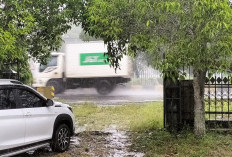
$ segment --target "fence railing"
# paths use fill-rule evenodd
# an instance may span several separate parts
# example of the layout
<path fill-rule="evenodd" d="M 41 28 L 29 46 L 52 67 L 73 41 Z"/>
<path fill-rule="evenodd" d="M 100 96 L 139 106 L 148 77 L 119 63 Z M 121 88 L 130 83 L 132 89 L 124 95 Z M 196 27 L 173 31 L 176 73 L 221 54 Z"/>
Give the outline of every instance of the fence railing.
<path fill-rule="evenodd" d="M 146 68 L 140 69 L 138 72 L 138 70 L 134 72 L 134 75 L 130 83 L 132 85 L 140 85 L 146 87 L 152 87 L 158 85 L 162 85 L 163 83 L 163 79 L 160 72 L 157 70 L 152 69 L 154 68 L 148 67 Z"/>

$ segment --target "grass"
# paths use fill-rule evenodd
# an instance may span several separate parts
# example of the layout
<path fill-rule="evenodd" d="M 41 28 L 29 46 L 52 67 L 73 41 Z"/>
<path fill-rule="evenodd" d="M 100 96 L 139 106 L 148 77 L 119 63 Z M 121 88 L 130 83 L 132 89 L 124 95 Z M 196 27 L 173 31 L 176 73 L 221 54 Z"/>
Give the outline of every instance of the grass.
<path fill-rule="evenodd" d="M 210 100 L 212 101 L 205 101 L 205 109 L 206 111 L 219 112 L 223 111 L 227 112 L 232 111 L 232 102 L 230 99 L 229 103 L 227 99 L 223 100 L 224 99 L 220 100 L 217 100 L 216 103 L 214 99 Z"/>
<path fill-rule="evenodd" d="M 205 101 L 205 111 L 215 112 L 219 112 L 216 114 L 210 114 L 212 115 L 206 114 L 205 116 L 207 120 L 210 119 L 212 120 L 217 119 L 222 119 L 224 116 L 224 119 L 229 119 L 227 118 L 231 119 L 232 117 L 229 116 L 229 114 L 220 114 L 220 112 L 232 112 L 232 102 L 231 100 L 229 101 L 226 99 L 219 100 L 215 101 L 215 99 L 210 100 L 212 101 L 206 100 Z"/>
<path fill-rule="evenodd" d="M 152 131 L 146 131 L 138 133 L 133 134 L 133 143 L 132 148 L 135 150 L 145 152 L 145 156 L 150 157 L 167 157 L 171 156 L 186 157 L 230 157 L 232 154 L 232 135 L 226 135 L 220 134 L 213 132 L 208 133 L 205 137 L 201 139 L 196 139 L 192 133 L 188 132 L 183 132 L 177 135 L 173 135 L 163 130 L 154 130 Z"/>
<path fill-rule="evenodd" d="M 146 157 L 176 157 L 174 156 L 183 157 L 221 157 L 219 156 L 227 157 L 232 156 L 232 135 L 223 133 L 212 132 L 208 132 L 204 138 L 200 139 L 195 138 L 192 132 L 188 131 L 177 134 L 171 134 L 163 129 L 163 106 L 162 102 L 153 102 L 155 103 L 139 104 L 131 104 L 120 106 L 101 106 L 99 107 L 92 104 L 85 104 L 77 106 L 74 106 L 74 113 L 78 122 L 78 125 L 82 126 L 86 125 L 86 129 L 91 131 L 94 130 L 103 130 L 111 125 L 117 125 L 118 129 L 126 130 L 131 132 L 132 144 L 131 149 L 135 151 L 144 152 Z"/>
<path fill-rule="evenodd" d="M 79 126 L 86 126 L 86 129 L 90 131 L 95 130 L 103 130 L 107 128 L 111 125 L 117 125 L 118 128 L 124 130 L 140 130 L 144 128 L 159 128 L 163 127 L 163 110 L 162 103 L 161 102 L 157 102 L 153 103 L 149 103 L 142 105 L 136 104 L 132 104 L 116 106 L 101 106 L 99 107 L 95 105 L 91 104 L 85 104 L 72 107 Z"/>

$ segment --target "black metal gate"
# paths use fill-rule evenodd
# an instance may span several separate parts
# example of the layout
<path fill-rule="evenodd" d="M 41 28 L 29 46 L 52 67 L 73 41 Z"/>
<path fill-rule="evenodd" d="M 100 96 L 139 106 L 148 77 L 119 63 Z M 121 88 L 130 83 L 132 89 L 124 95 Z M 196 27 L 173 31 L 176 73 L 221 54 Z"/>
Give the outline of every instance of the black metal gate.
<path fill-rule="evenodd" d="M 168 79 L 164 79 L 164 126 L 172 129 L 179 130 L 185 126 L 193 127 L 194 121 L 194 95 L 192 80 L 178 81 L 174 82 Z M 214 74 L 211 78 L 206 78 L 204 99 L 205 101 L 205 113 L 206 123 L 207 127 L 214 128 L 216 127 L 221 128 L 230 128 L 232 125 L 232 78 L 227 74 Z"/>
<path fill-rule="evenodd" d="M 185 126 L 193 127 L 194 119 L 194 102 L 192 80 L 175 81 L 175 82 L 172 81 L 168 79 L 165 79 L 164 82 L 164 126 L 168 128 L 168 129 L 172 131 L 176 130 L 180 130 Z"/>

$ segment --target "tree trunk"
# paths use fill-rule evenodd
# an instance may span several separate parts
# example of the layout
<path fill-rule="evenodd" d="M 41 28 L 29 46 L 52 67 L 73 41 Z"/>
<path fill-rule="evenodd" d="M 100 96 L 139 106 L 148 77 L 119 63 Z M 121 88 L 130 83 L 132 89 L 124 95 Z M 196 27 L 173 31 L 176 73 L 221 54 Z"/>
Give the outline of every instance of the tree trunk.
<path fill-rule="evenodd" d="M 194 106 L 194 132 L 196 137 L 198 138 L 202 137 L 205 133 L 205 114 L 204 97 L 204 89 L 206 74 L 206 72 L 201 70 L 195 69 L 193 71 L 194 76 L 193 80 L 194 96 L 195 105 Z"/>

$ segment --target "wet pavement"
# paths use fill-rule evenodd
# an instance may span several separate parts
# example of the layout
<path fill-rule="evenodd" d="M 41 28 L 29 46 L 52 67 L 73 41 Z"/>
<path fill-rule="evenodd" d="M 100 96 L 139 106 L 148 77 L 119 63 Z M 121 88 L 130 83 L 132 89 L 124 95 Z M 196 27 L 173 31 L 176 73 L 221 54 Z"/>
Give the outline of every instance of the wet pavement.
<path fill-rule="evenodd" d="M 116 105 L 128 103 L 140 103 L 156 101 L 162 101 L 163 95 L 163 90 L 162 86 L 157 86 L 159 87 L 147 88 L 141 88 L 135 87 L 131 88 L 122 87 L 118 87 L 111 93 L 107 95 L 99 95 L 95 89 L 94 88 L 76 89 L 70 89 L 65 91 L 64 93 L 58 94 L 54 97 L 62 99 L 66 102 L 72 104 L 80 104 L 84 103 L 89 102 L 102 105 Z"/>

